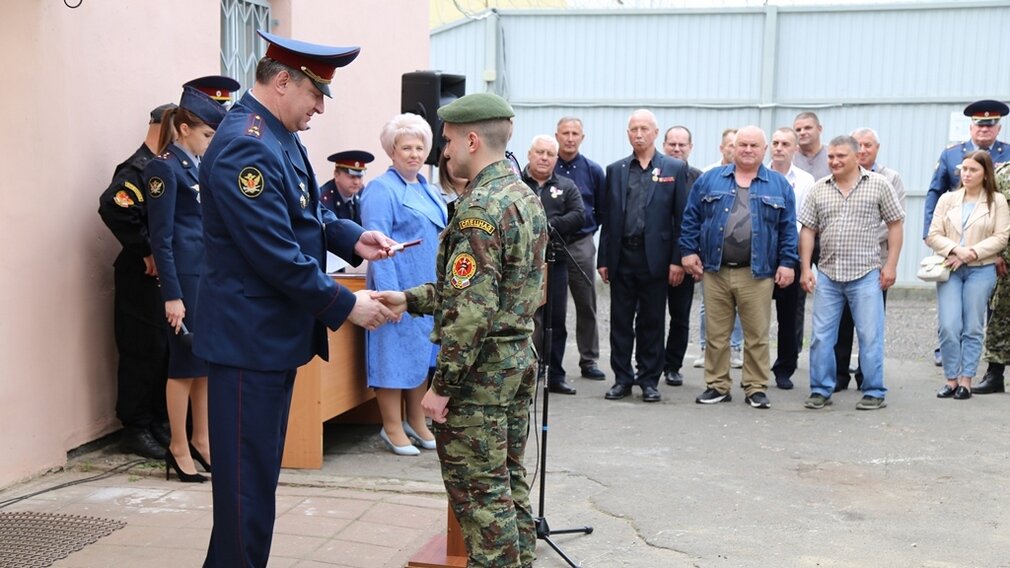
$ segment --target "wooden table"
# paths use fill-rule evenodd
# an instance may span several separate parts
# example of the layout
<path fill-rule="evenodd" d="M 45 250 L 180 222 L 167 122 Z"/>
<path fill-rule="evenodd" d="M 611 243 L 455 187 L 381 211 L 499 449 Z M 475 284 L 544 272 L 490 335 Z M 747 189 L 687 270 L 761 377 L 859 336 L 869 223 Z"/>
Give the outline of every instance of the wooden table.
<path fill-rule="evenodd" d="M 364 330 L 346 321 L 337 331 L 329 331 L 329 362 L 317 357 L 297 370 L 282 462 L 282 468 L 321 468 L 323 460 L 323 423 L 338 416 L 345 422 L 379 424 L 381 420 L 373 391 L 367 387 L 365 373 Z M 364 274 L 332 275 L 336 281 L 353 291 L 364 289 Z"/>

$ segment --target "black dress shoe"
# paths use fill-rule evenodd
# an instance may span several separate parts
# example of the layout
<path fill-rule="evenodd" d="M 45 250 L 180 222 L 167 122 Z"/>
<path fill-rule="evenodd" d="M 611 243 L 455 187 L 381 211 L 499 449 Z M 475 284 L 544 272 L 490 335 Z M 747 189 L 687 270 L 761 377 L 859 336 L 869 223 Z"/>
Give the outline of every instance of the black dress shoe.
<path fill-rule="evenodd" d="M 166 449 L 158 443 L 147 429 L 131 428 L 124 430 L 120 442 L 120 450 L 125 453 L 131 453 L 144 457 L 154 459 L 165 459 L 166 455 Z"/>
<path fill-rule="evenodd" d="M 656 402 L 660 401 L 662 397 L 660 393 L 656 387 L 649 385 L 645 385 L 647 386 L 642 386 L 643 396 L 643 402 Z"/>
<path fill-rule="evenodd" d="M 606 376 L 598 367 L 596 364 L 592 364 L 592 365 L 582 368 L 581 376 L 588 379 L 595 380 L 605 380 Z"/>
<path fill-rule="evenodd" d="M 563 379 L 550 381 L 548 388 L 549 392 L 559 394 L 572 395 L 576 394 L 577 390 Z"/>
<path fill-rule="evenodd" d="M 782 375 L 775 375 L 775 380 L 777 388 L 784 390 L 789 390 L 794 388 L 794 385 L 792 381 L 790 376 Z"/>
<path fill-rule="evenodd" d="M 986 394 L 1001 393 L 1005 392 L 1005 384 L 1003 376 L 986 372 L 982 379 L 971 391 L 975 394 Z"/>
<path fill-rule="evenodd" d="M 950 398 L 954 396 L 956 391 L 958 387 L 953 387 L 949 384 L 945 384 L 941 389 L 937 391 L 936 398 Z"/>
<path fill-rule="evenodd" d="M 605 399 L 610 400 L 619 400 L 629 395 L 632 389 L 632 385 L 619 383 L 609 389 L 605 395 Z"/>
<path fill-rule="evenodd" d="M 151 434 L 158 443 L 167 448 L 170 443 L 171 439 L 170 431 L 164 424 L 158 421 L 152 423 L 149 427 Z"/>
<path fill-rule="evenodd" d="M 963 400 L 971 398 L 973 392 L 963 385 L 959 385 L 954 393 L 953 398 L 959 400 Z"/>
<path fill-rule="evenodd" d="M 668 370 L 664 372 L 665 383 L 670 386 L 683 386 L 683 375 L 678 371 Z"/>

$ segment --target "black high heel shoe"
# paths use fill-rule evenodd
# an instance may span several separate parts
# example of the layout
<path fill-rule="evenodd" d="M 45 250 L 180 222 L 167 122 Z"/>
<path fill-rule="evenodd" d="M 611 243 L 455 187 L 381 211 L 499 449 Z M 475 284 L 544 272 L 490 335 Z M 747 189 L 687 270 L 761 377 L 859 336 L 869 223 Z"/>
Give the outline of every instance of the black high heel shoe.
<path fill-rule="evenodd" d="M 181 481 L 187 483 L 200 483 L 204 482 L 208 479 L 199 473 L 189 474 L 182 471 L 171 451 L 167 451 L 165 460 L 166 466 L 166 480 L 170 480 L 170 468 L 175 470 L 175 472 Z"/>
<path fill-rule="evenodd" d="M 212 473 L 211 465 L 191 443 L 189 446 L 190 452 L 194 460 L 196 460 L 207 473 Z"/>

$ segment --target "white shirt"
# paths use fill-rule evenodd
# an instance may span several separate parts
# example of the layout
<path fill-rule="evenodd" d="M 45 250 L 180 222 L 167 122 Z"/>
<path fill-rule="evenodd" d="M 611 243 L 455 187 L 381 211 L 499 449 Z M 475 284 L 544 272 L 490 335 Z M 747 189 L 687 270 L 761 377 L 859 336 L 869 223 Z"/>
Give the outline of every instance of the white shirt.
<path fill-rule="evenodd" d="M 793 188 L 795 195 L 797 217 L 810 190 L 816 181 L 811 174 L 805 171 L 794 164 L 790 164 L 790 168 L 784 176 Z M 797 219 L 797 231 L 801 231 L 802 227 Z M 775 171 L 770 164 L 766 167 Z"/>

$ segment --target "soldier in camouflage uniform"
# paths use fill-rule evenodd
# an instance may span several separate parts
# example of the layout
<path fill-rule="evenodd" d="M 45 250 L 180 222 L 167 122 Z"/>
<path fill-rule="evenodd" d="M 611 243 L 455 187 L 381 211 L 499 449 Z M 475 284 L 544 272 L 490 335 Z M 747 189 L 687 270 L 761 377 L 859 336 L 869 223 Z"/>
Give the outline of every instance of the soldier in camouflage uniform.
<path fill-rule="evenodd" d="M 507 102 L 493 94 L 470 94 L 438 110 L 445 123 L 445 153 L 454 175 L 472 180 L 457 200 L 454 217 L 442 235 L 437 258 L 436 281 L 404 291 L 378 293 L 378 297 L 398 313 L 433 314 L 436 322 L 431 338 L 441 345 L 432 384 L 421 405 L 433 421 L 443 478 L 451 504 L 462 528 L 470 568 L 532 566 L 536 536 L 523 460 L 529 425 L 529 408 L 535 386 L 536 360 L 531 340 L 534 313 L 542 303 L 548 223 L 539 199 L 519 178 L 504 158 L 505 145 L 511 135 L 513 111 Z"/>
<path fill-rule="evenodd" d="M 1005 393 L 1004 368 L 1010 361 L 1010 285 L 1007 275 L 1010 264 L 1010 247 L 1008 247 L 996 261 L 998 279 L 990 303 L 990 314 L 984 340 L 984 357 L 988 364 L 988 368 L 981 381 L 972 390 L 973 394 Z M 997 188 L 1010 202 L 1010 162 L 998 165 L 995 170 Z"/>

